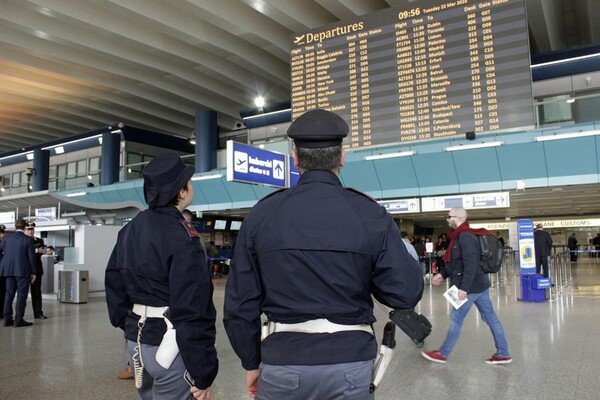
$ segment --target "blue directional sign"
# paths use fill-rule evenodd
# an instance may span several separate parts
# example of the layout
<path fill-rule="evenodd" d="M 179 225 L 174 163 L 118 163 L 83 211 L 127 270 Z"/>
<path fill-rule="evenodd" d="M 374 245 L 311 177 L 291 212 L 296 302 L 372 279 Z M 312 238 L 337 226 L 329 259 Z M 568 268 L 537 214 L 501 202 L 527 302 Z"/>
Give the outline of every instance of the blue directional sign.
<path fill-rule="evenodd" d="M 378 203 L 386 208 L 386 209 L 390 214 L 409 213 L 419 212 L 420 208 L 419 199 L 415 198 L 409 199 L 403 199 L 391 200 L 379 201 Z"/>
<path fill-rule="evenodd" d="M 232 141 L 227 141 L 227 180 L 265 185 L 279 187 L 286 187 L 286 155 L 279 153 L 258 148 L 248 145 Z"/>
<path fill-rule="evenodd" d="M 300 178 L 300 171 L 295 167 L 294 163 L 294 159 L 292 156 L 288 155 L 289 174 L 288 183 L 288 187 L 291 187 L 296 186 Z"/>

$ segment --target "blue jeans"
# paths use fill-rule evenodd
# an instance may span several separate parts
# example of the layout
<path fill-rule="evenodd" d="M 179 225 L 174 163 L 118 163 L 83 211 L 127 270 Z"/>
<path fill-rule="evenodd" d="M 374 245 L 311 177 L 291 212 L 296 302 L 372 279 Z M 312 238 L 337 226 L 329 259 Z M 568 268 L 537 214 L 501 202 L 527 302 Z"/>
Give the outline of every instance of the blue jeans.
<path fill-rule="evenodd" d="M 488 324 L 492 333 L 497 351 L 498 356 L 506 357 L 510 356 L 504 331 L 502 325 L 494 311 L 490 297 L 489 288 L 480 293 L 467 294 L 468 301 L 458 309 L 453 309 L 450 318 L 450 326 L 445 340 L 439 351 L 445 357 L 449 356 L 461 333 L 464 319 L 468 313 L 472 305 L 475 304 L 484 322 Z"/>

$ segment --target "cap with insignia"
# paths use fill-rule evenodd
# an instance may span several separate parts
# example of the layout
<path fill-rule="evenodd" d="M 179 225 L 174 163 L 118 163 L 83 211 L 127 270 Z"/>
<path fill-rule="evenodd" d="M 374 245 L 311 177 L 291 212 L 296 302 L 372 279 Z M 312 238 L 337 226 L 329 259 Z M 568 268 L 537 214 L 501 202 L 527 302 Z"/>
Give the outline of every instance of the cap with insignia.
<path fill-rule="evenodd" d="M 320 148 L 340 145 L 349 132 L 349 127 L 343 118 L 332 112 L 321 109 L 313 109 L 303 114 L 294 120 L 288 129 L 287 136 L 293 139 L 296 147 L 313 148 Z"/>
<path fill-rule="evenodd" d="M 25 223 L 25 229 L 34 229 L 36 226 L 35 222 L 30 220 Z"/>
<path fill-rule="evenodd" d="M 143 169 L 142 173 L 144 180 L 144 196 L 147 203 L 150 208 L 165 206 L 170 202 L 187 183 L 194 174 L 194 168 L 190 166 L 186 166 L 177 154 L 173 152 L 168 152 L 160 155 L 155 158 Z"/>

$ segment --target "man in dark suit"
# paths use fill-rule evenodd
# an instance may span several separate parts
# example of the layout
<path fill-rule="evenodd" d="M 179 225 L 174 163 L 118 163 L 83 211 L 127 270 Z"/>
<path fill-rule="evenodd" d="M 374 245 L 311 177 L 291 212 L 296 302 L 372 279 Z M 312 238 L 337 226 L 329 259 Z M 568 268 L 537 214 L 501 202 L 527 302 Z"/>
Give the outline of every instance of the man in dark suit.
<path fill-rule="evenodd" d="M 19 327 L 33 325 L 23 319 L 29 288 L 29 284 L 34 282 L 35 278 L 35 263 L 34 242 L 24 234 L 25 221 L 20 219 L 15 222 L 15 227 L 17 230 L 14 234 L 4 237 L 0 245 L 0 252 L 2 255 L 2 259 L 0 263 L 0 276 L 5 277 L 6 285 L 6 291 L 4 309 L 4 326 L 12 326 Z M 12 304 L 16 294 L 17 298 L 15 313 L 13 319 L 13 308 Z"/>
<path fill-rule="evenodd" d="M 3 319 L 4 300 L 5 296 L 5 281 L 4 277 L 0 276 L 0 319 Z M 0 247 L 4 236 L 6 227 L 2 224 L 0 224 Z M 2 258 L 2 253 L 0 250 L 0 263 Z"/>
<path fill-rule="evenodd" d="M 540 274 L 543 266 L 543 273 L 542 271 L 544 277 L 549 277 L 549 258 L 551 255 L 553 241 L 550 234 L 547 231 L 543 230 L 543 226 L 540 222 L 536 225 L 536 229 L 534 233 L 534 243 L 536 262 L 536 273 Z"/>
<path fill-rule="evenodd" d="M 35 271 L 36 279 L 31 285 L 31 291 L 32 305 L 35 319 L 47 319 L 42 310 L 42 292 L 41 287 L 43 271 L 42 255 L 46 254 L 45 244 L 42 238 L 35 237 L 35 227 L 36 225 L 34 221 L 27 221 L 24 232 L 26 236 L 30 237 L 34 241 L 35 261 Z"/>

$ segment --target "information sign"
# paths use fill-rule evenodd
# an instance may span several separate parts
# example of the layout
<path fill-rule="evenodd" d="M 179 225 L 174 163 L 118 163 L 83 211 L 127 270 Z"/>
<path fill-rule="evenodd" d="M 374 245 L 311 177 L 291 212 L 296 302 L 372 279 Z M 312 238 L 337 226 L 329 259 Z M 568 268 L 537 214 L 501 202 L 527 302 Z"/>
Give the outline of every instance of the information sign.
<path fill-rule="evenodd" d="M 533 109 L 527 23 L 524 0 L 495 0 L 491 1 L 469 0 L 420 0 L 308 31 L 294 34 L 291 49 L 291 98 L 293 119 L 312 108 L 323 108 L 338 113 L 349 123 L 350 133 L 344 142 L 345 148 L 353 148 L 450 136 L 470 132 L 484 132 L 533 126 Z"/>

